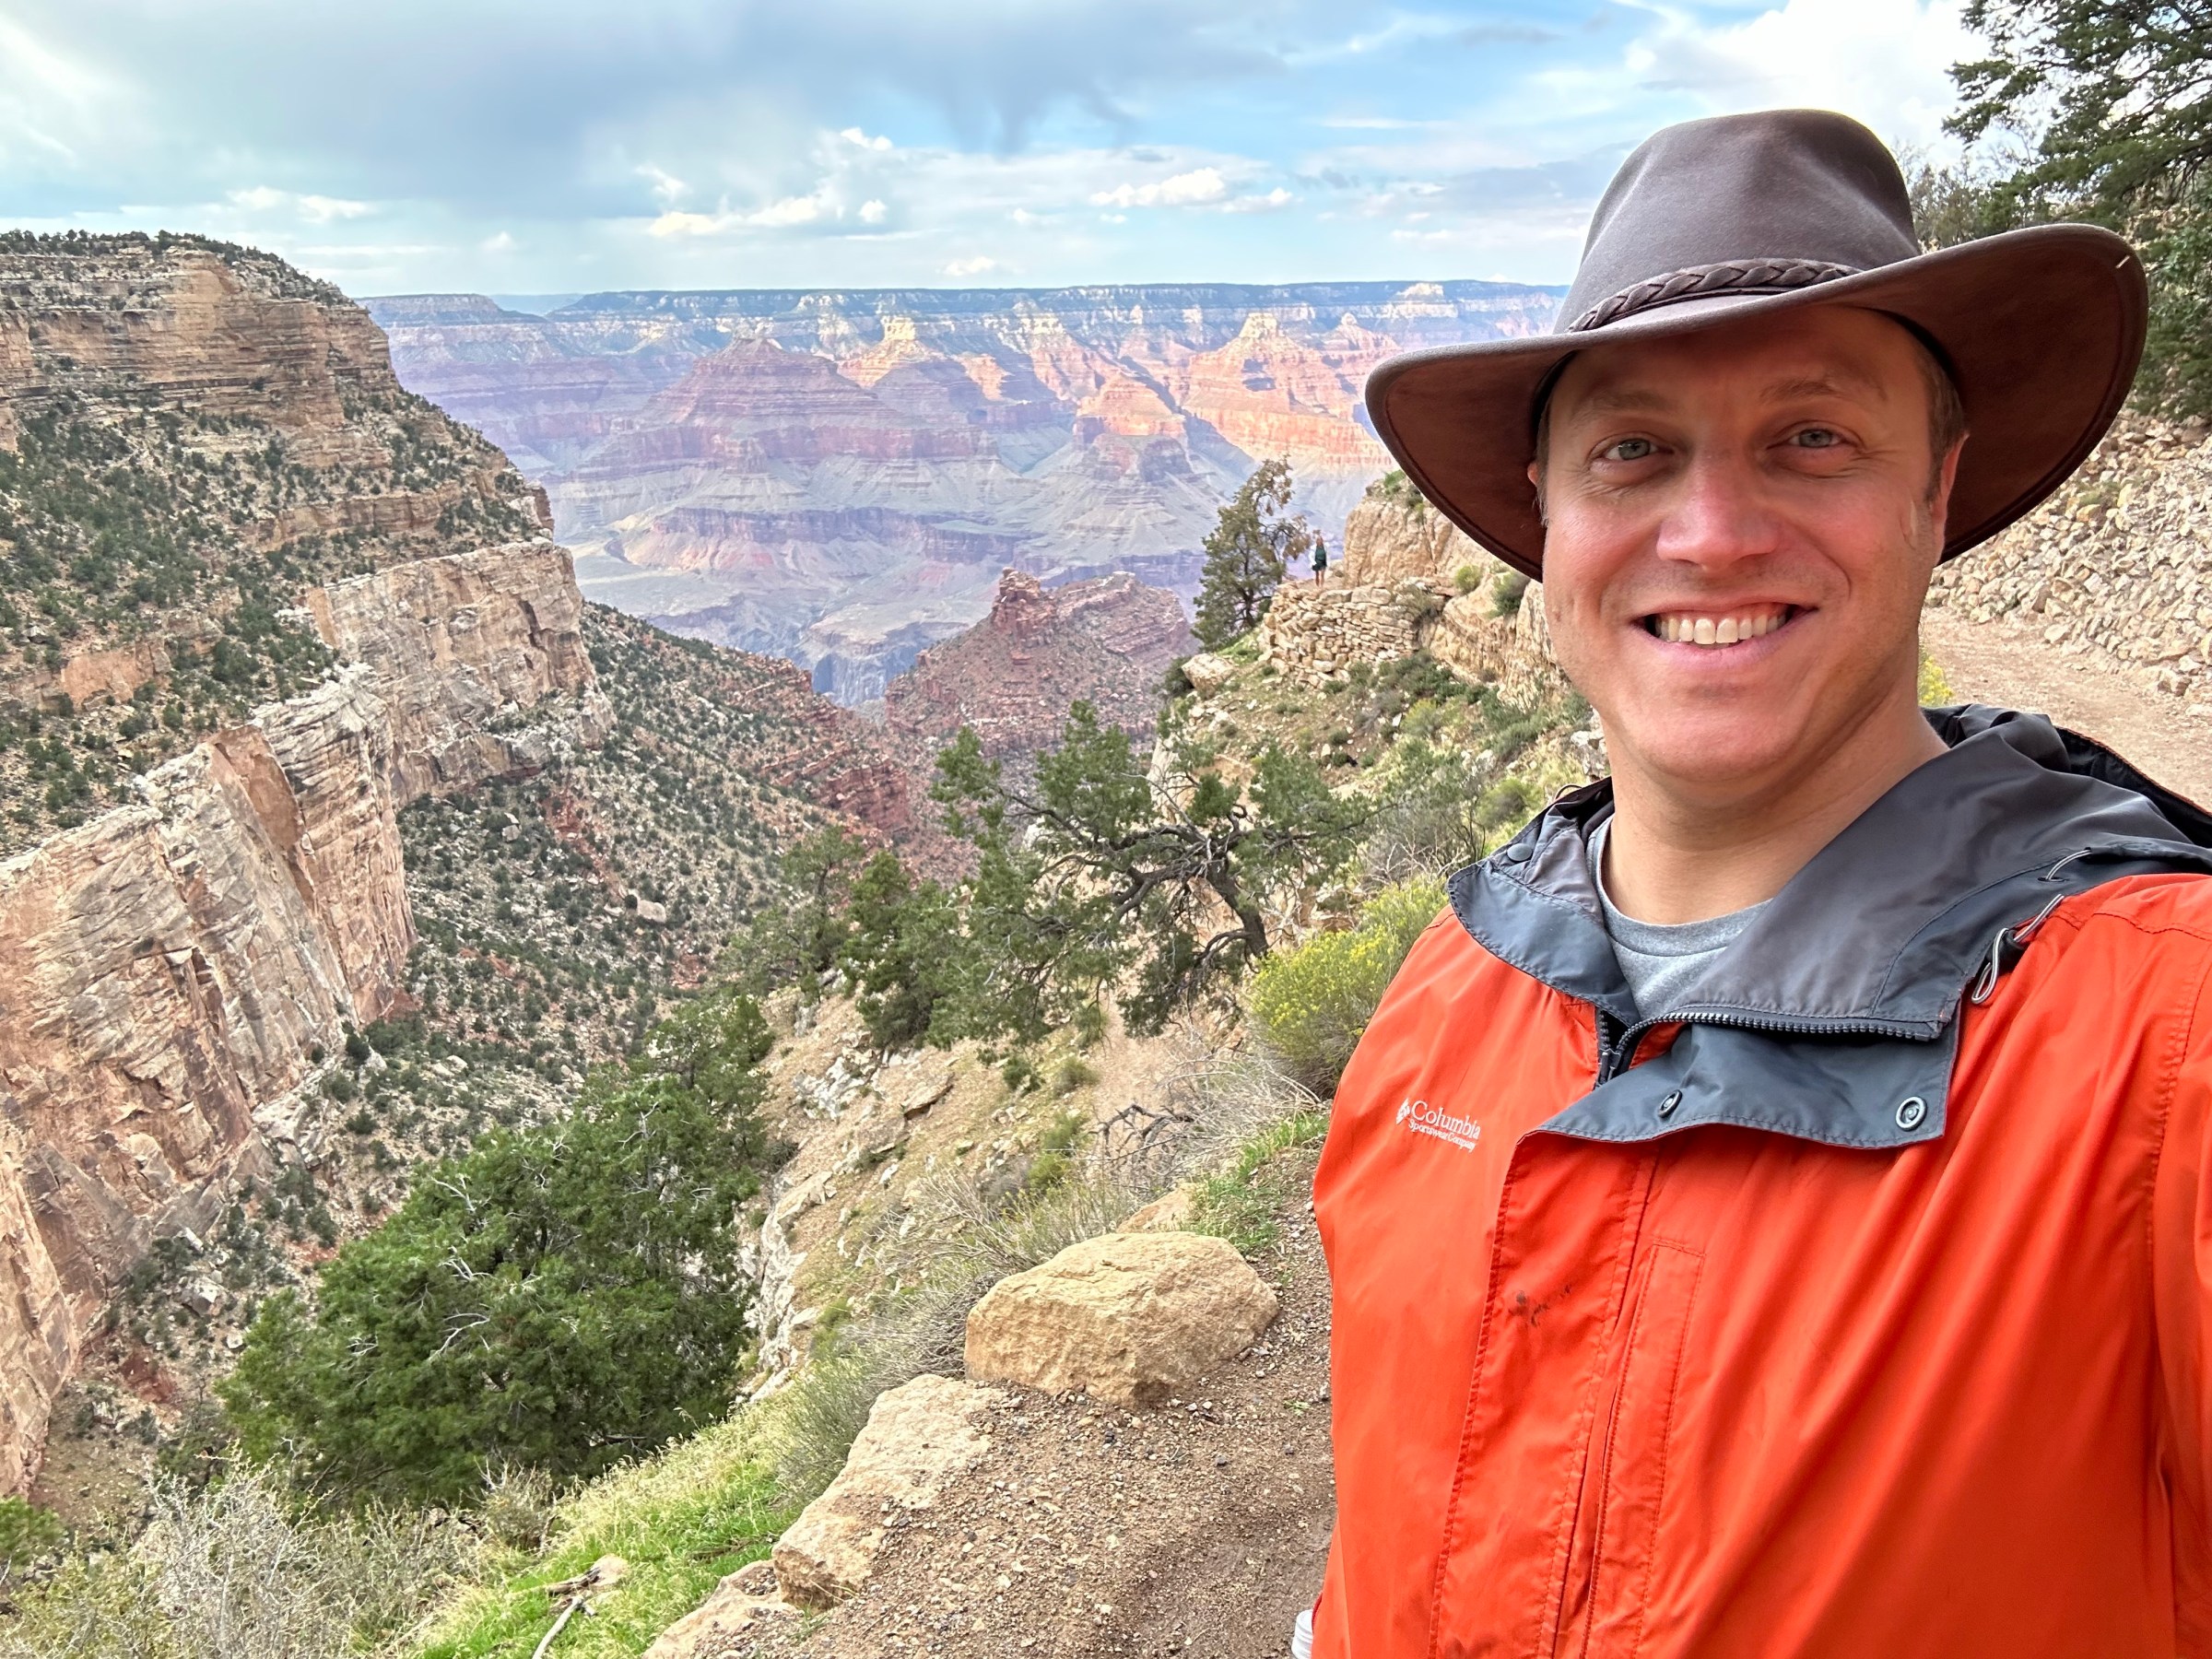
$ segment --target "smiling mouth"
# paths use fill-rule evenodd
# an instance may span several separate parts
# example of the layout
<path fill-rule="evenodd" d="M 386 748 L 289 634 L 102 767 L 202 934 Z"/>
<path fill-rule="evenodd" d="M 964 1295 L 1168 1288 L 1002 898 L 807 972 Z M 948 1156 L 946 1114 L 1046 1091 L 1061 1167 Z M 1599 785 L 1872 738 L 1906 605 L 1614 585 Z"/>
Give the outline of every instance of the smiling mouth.
<path fill-rule="evenodd" d="M 1641 619 L 1645 629 L 1662 641 L 1717 649 L 1748 641 L 1776 631 L 1799 613 L 1800 606 L 1771 604 L 1743 607 L 1725 613 L 1677 612 L 1654 613 Z"/>

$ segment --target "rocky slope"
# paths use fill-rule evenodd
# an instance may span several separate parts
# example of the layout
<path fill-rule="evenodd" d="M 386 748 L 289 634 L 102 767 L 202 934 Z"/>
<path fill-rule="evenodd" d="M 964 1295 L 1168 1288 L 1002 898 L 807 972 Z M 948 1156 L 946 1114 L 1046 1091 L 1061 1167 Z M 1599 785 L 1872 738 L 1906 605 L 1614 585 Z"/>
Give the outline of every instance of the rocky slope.
<path fill-rule="evenodd" d="M 314 684 L 332 659 L 303 615 L 284 608 L 303 588 L 467 545 L 537 535 L 548 525 L 542 500 L 492 448 L 397 384 L 377 326 L 342 295 L 265 255 L 199 239 L 144 236 L 43 238 L 0 233 L 0 853 L 126 798 L 131 777 L 267 700 Z"/>
<path fill-rule="evenodd" d="M 276 1145 L 300 1141 L 308 1086 L 354 1028 L 383 1018 L 399 1003 L 415 931 L 406 896 L 398 812 L 433 781 L 403 747 L 434 720 L 452 735 L 437 782 L 453 789 L 534 769 L 603 732 L 606 711 L 575 631 L 575 601 L 499 662 L 510 722 L 499 735 L 456 729 L 482 663 L 431 660 L 430 642 L 476 613 L 512 606 L 507 588 L 557 587 L 567 555 L 542 542 L 394 567 L 346 584 L 356 622 L 324 641 L 343 648 L 338 674 L 321 686 L 218 732 L 136 781 L 137 797 L 0 865 L 0 1100 L 12 1154 L 0 1168 L 0 1213 L 18 1221 L 5 1252 L 27 1292 L 0 1312 L 0 1483 L 19 1489 L 35 1467 L 49 1406 L 121 1280 L 163 1237 L 206 1234 L 241 1185 L 274 1172 Z M 331 590 L 310 593 L 310 610 L 334 615 Z"/>
<path fill-rule="evenodd" d="M 700 981 L 736 922 L 764 900 L 788 839 L 830 821 L 874 839 L 912 830 L 915 814 L 874 729 L 822 700 L 792 665 L 681 641 L 582 601 L 568 552 L 541 538 L 545 506 L 498 452 L 393 381 L 381 334 L 358 306 L 265 255 L 190 238 L 0 239 L 0 1490 L 21 1490 L 35 1474 L 60 1391 L 78 1388 L 64 1426 L 71 1479 L 132 1423 L 150 1441 L 205 1383 L 256 1299 L 396 1202 L 411 1166 L 495 1122 L 559 1110 L 587 1064 L 619 1053 L 662 1000 Z"/>
<path fill-rule="evenodd" d="M 1027 757 L 1056 741 L 1069 706 L 1077 700 L 1089 701 L 1104 719 L 1138 737 L 1148 738 L 1159 707 L 1165 670 L 1194 645 L 1178 597 L 1123 574 L 1047 589 L 1025 572 L 1007 569 L 1001 576 L 988 618 L 958 636 L 932 646 L 886 689 L 885 706 L 888 726 L 909 759 L 922 766 L 964 725 L 974 727 L 986 753 L 994 758 Z"/>
<path fill-rule="evenodd" d="M 999 569 L 1011 563 L 1046 580 L 1121 571 L 1186 591 L 1196 579 L 1196 549 L 1220 503 L 1260 457 L 1289 456 L 1306 505 L 1332 535 L 1366 482 L 1388 465 L 1359 406 L 1365 372 L 1384 356 L 1406 347 L 1531 331 L 1547 323 L 1557 294 L 1509 284 L 1360 284 L 1265 288 L 1192 285 L 1054 290 L 911 290 L 597 295 L 543 317 L 507 312 L 474 296 L 371 300 L 407 384 L 493 435 L 549 493 L 561 539 L 587 554 L 578 571 L 591 595 L 704 638 L 793 656 L 841 700 L 866 700 L 924 646 L 982 618 Z"/>

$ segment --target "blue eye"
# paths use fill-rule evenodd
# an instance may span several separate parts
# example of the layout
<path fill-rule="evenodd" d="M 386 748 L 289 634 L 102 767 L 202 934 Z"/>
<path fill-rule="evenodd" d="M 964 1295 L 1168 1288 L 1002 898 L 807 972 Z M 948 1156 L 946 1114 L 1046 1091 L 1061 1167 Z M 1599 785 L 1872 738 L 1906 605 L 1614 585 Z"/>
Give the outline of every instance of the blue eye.
<path fill-rule="evenodd" d="M 1602 451 L 1602 458 L 1614 461 L 1631 462 L 1646 458 L 1654 452 L 1654 444 L 1647 438 L 1628 438 L 1617 441 Z"/>
<path fill-rule="evenodd" d="M 1840 435 L 1831 429 L 1815 428 L 1806 429 L 1795 434 L 1793 441 L 1802 447 L 1816 449 L 1833 447 L 1841 441 Z"/>

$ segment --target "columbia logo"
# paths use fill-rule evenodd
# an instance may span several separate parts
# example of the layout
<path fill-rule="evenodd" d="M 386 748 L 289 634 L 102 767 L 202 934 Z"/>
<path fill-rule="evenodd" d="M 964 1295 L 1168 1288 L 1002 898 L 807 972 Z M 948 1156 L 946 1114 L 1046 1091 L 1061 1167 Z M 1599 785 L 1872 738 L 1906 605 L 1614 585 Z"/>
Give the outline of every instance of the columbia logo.
<path fill-rule="evenodd" d="M 1430 1135 L 1464 1149 L 1473 1149 L 1481 1135 L 1481 1125 L 1475 1120 L 1449 1115 L 1426 1101 L 1407 1098 L 1397 1110 L 1395 1121 L 1398 1125 L 1408 1128 L 1414 1133 Z"/>

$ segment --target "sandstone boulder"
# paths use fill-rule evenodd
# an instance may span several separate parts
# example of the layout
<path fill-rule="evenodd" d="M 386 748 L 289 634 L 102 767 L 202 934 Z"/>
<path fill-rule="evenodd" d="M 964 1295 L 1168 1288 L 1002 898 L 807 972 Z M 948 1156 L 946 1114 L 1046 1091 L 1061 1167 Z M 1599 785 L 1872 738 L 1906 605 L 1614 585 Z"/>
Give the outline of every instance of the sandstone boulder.
<path fill-rule="evenodd" d="M 896 1514 L 930 1509 L 952 1479 L 980 1460 L 991 1444 L 982 1417 L 1006 1399 L 1000 1392 L 935 1375 L 923 1375 L 878 1397 L 839 1476 L 803 1512 L 774 1547 L 772 1557 L 776 1580 L 786 1601 L 806 1609 L 826 1609 L 866 1579 Z"/>
<path fill-rule="evenodd" d="M 1245 1348 L 1277 1317 L 1277 1295 L 1226 1241 L 1186 1231 L 1113 1232 L 1075 1245 L 1037 1267 L 1002 1280 L 970 1312 L 964 1358 L 970 1376 L 979 1382 L 1012 1382 L 1053 1394 L 1082 1388 L 1095 1399 L 1124 1406 L 1161 1398 Z"/>
<path fill-rule="evenodd" d="M 1227 658 L 1212 653 L 1201 653 L 1187 659 L 1182 665 L 1183 674 L 1196 694 L 1202 698 L 1213 696 L 1235 675 L 1236 665 Z"/>
<path fill-rule="evenodd" d="M 774 1570 L 769 1562 L 759 1560 L 725 1576 L 700 1606 L 667 1629 L 646 1652 L 643 1659 L 718 1659 L 749 1651 L 749 1639 L 774 1622 L 794 1618 L 797 1610 L 780 1596 Z"/>

